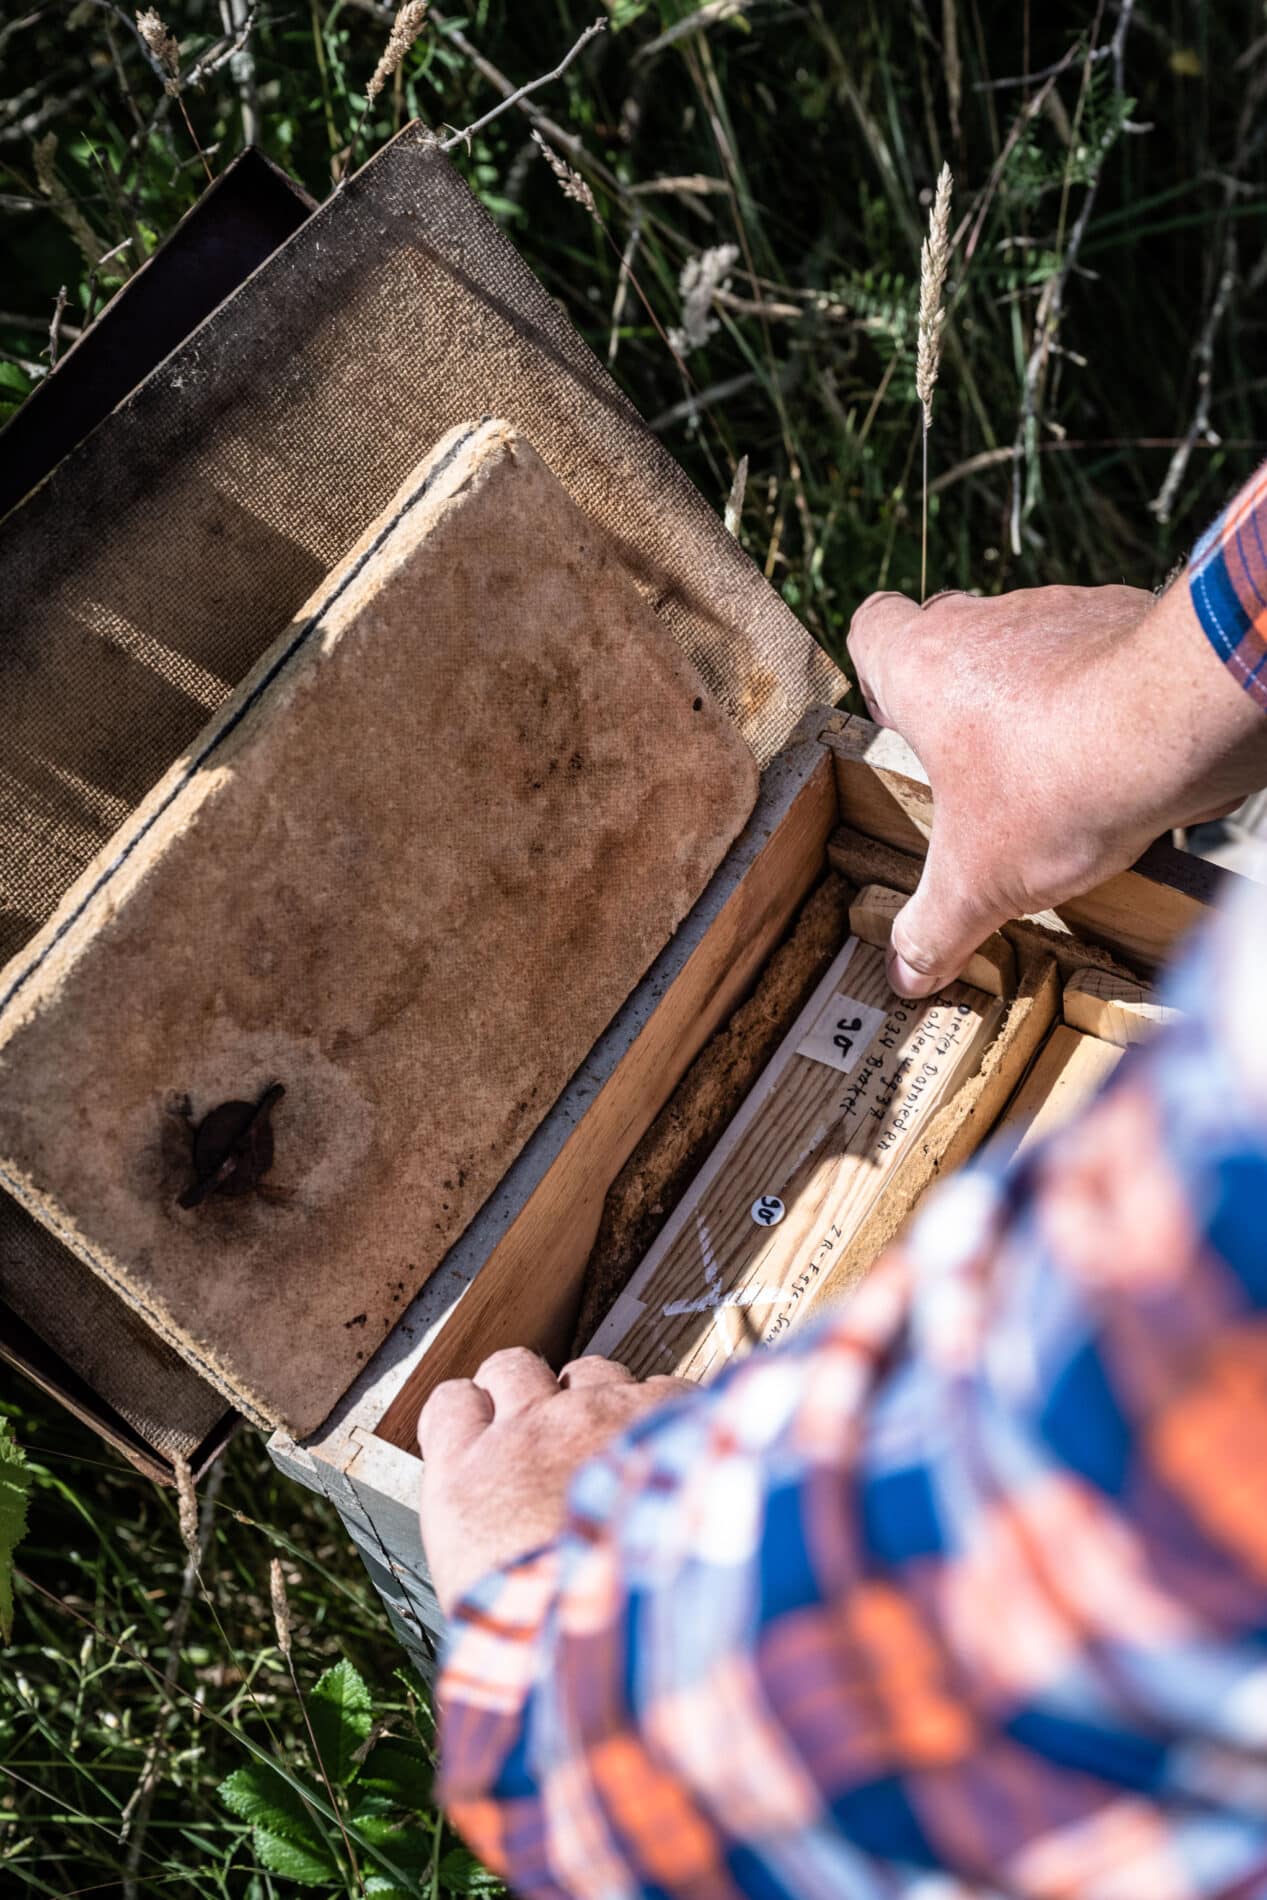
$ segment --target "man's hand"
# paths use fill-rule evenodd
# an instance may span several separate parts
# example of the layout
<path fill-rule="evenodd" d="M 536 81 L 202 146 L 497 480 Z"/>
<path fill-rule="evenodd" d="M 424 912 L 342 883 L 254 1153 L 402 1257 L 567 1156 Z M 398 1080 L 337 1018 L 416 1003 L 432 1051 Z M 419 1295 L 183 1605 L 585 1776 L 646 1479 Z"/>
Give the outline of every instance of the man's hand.
<path fill-rule="evenodd" d="M 439 1602 L 446 1613 L 477 1579 L 549 1541 L 564 1527 L 567 1491 L 576 1470 L 624 1429 L 674 1395 L 695 1390 L 690 1381 L 658 1376 L 639 1384 L 625 1368 L 595 1355 L 573 1361 L 556 1377 L 543 1360 L 526 1349 L 508 1349 L 486 1358 L 473 1379 L 449 1381 L 435 1388 L 419 1419 L 418 1437 L 426 1467 L 421 1500 L 422 1536 Z"/>
<path fill-rule="evenodd" d="M 1263 717 L 1217 663 L 1181 584 L 1160 599 L 1126 586 L 1040 588 L 985 599 L 958 592 L 936 596 L 922 609 L 900 593 L 873 594 L 856 612 L 847 643 L 872 715 L 905 737 L 927 772 L 934 799 L 934 825 L 920 887 L 895 921 L 889 955 L 889 981 L 900 995 L 925 996 L 954 978 L 983 938 L 1007 920 L 1060 903 L 1124 869 L 1164 830 L 1227 811 L 1264 780 Z"/>

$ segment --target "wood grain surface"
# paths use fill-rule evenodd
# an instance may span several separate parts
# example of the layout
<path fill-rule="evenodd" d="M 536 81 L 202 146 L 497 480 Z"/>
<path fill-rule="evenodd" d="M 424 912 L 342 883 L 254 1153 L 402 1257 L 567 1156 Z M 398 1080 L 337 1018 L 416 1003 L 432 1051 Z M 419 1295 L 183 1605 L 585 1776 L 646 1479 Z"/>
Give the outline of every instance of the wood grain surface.
<path fill-rule="evenodd" d="M 1166 1023 L 1178 1020 L 1180 1012 L 1161 1004 L 1150 987 L 1125 981 L 1099 969 L 1090 968 L 1073 973 L 1066 983 L 1063 1004 L 1064 1021 L 1070 1026 L 1123 1048 L 1146 1039 Z"/>
<path fill-rule="evenodd" d="M 899 1175 L 957 1082 L 970 1075 L 1004 1014 L 1004 1004 L 962 983 L 919 1005 L 900 1001 L 887 989 L 882 952 L 851 937 L 590 1347 L 618 1359 L 640 1376 L 665 1371 L 702 1379 L 744 1345 L 775 1342 L 798 1320 L 829 1275 L 836 1280 L 852 1243 L 882 1193 L 900 1195 Z M 838 1062 L 827 1058 L 839 1038 Z"/>
<path fill-rule="evenodd" d="M 1089 1101 L 1117 1067 L 1124 1049 L 1061 1024 L 1052 1032 L 1005 1113 L 998 1136 L 1009 1159 L 1014 1159 L 1065 1124 Z"/>

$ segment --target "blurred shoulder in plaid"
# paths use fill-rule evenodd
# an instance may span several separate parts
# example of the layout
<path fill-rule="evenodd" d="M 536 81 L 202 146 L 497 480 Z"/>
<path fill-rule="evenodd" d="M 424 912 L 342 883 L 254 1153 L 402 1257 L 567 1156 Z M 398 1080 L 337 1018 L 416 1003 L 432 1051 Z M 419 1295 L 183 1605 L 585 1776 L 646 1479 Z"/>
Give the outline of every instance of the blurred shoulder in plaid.
<path fill-rule="evenodd" d="M 567 1532 L 557 1543 L 482 1583 L 459 1609 L 442 1688 L 445 1802 L 476 1848 L 525 1895 L 680 1897 L 1074 1896 L 1082 1900 L 1181 1900 L 1267 1892 L 1267 1008 L 1262 1001 L 1267 894 L 1252 886 L 1196 947 L 1171 988 L 1185 1020 L 1127 1057 L 1090 1111 L 1009 1172 L 987 1157 L 944 1187 L 858 1293 L 800 1341 L 752 1359 L 632 1432 L 578 1475 Z"/>

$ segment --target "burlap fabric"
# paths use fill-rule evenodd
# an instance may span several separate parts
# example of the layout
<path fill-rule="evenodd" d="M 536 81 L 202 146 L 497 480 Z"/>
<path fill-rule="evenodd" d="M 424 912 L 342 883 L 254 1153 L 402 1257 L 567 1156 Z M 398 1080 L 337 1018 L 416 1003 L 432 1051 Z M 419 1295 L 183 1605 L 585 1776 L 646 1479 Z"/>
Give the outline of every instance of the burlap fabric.
<path fill-rule="evenodd" d="M 162 242 L 56 361 L 56 373 L 43 377 L 0 432 L 0 518 L 13 508 L 173 350 L 297 229 L 315 207 L 308 194 L 258 150 L 249 146 L 224 169 Z"/>
<path fill-rule="evenodd" d="M 55 1235 L 6 1195 L 0 1205 L 0 1296 L 115 1414 L 166 1460 L 180 1455 L 191 1461 L 224 1416 L 228 1403 L 224 1394 L 199 1377 L 139 1311 L 101 1283 Z M 111 1433 L 114 1442 L 131 1455 L 128 1443 Z"/>
<path fill-rule="evenodd" d="M 579 504 L 614 536 L 627 567 L 764 765 L 808 705 L 837 697 L 842 678 L 611 381 L 563 313 L 422 129 L 401 133 L 213 314 L 0 527 L 0 955 L 12 953 L 49 914 L 58 899 L 446 430 L 477 414 L 502 416 L 519 427 Z"/>

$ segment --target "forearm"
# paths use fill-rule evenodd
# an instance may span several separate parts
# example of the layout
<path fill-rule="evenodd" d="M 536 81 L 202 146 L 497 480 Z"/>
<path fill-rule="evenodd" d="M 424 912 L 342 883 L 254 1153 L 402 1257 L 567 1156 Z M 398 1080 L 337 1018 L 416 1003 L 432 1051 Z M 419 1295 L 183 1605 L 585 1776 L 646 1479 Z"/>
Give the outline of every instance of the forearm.
<path fill-rule="evenodd" d="M 444 1797 L 476 1846 L 527 1895 L 904 1894 L 921 1867 L 1009 1891 L 1168 1892 L 1180 1867 L 1188 1900 L 1267 1879 L 1267 1802 L 1241 1798 L 1267 1724 L 1237 1685 L 1257 1682 L 1267 1548 L 1258 1501 L 1267 1455 L 1267 1277 L 1260 1234 L 1267 1189 L 1267 1031 L 1244 1019 L 1267 931 L 1267 897 L 1250 891 L 1256 912 L 1224 926 L 1180 982 L 1189 1022 L 1128 1061 L 1091 1113 L 1006 1179 L 986 1163 L 933 1197 L 910 1239 L 815 1336 L 752 1360 L 593 1460 L 579 1476 L 568 1526 L 538 1553 L 485 1578 L 458 1609 L 443 1690 Z M 1242 631 L 1221 667 L 1188 578 L 1155 604 L 1091 633 L 1099 648 L 1063 655 L 1058 625 L 1032 620 L 1031 674 L 1005 705 L 1010 770 L 986 799 L 969 772 L 957 814 L 1006 844 L 1016 802 L 1031 799 L 1053 829 L 1092 825 L 1096 787 L 1110 786 L 1124 811 L 1121 839 L 1189 820 L 1267 780 L 1256 663 Z M 1031 742 L 1074 674 L 1096 690 L 1042 761 Z M 989 679 L 991 652 L 973 670 L 971 602 L 956 608 L 969 679 Z M 958 748 L 973 751 L 971 692 L 952 726 Z M 1071 801 L 1041 773 L 1088 781 Z"/>
<path fill-rule="evenodd" d="M 1150 837 L 1166 827 L 1191 824 L 1267 785 L 1267 668 L 1259 673 L 1246 663 L 1246 636 L 1235 637 L 1241 613 L 1233 613 L 1225 588 L 1216 597 L 1222 619 L 1203 625 L 1201 599 L 1210 592 L 1208 571 L 1195 566 L 1179 575 L 1129 634 L 1103 642 L 1088 656 L 1085 673 L 1076 683 L 1086 719 L 1085 768 L 1095 774 L 1104 811 L 1116 819 L 1131 812 Z"/>

